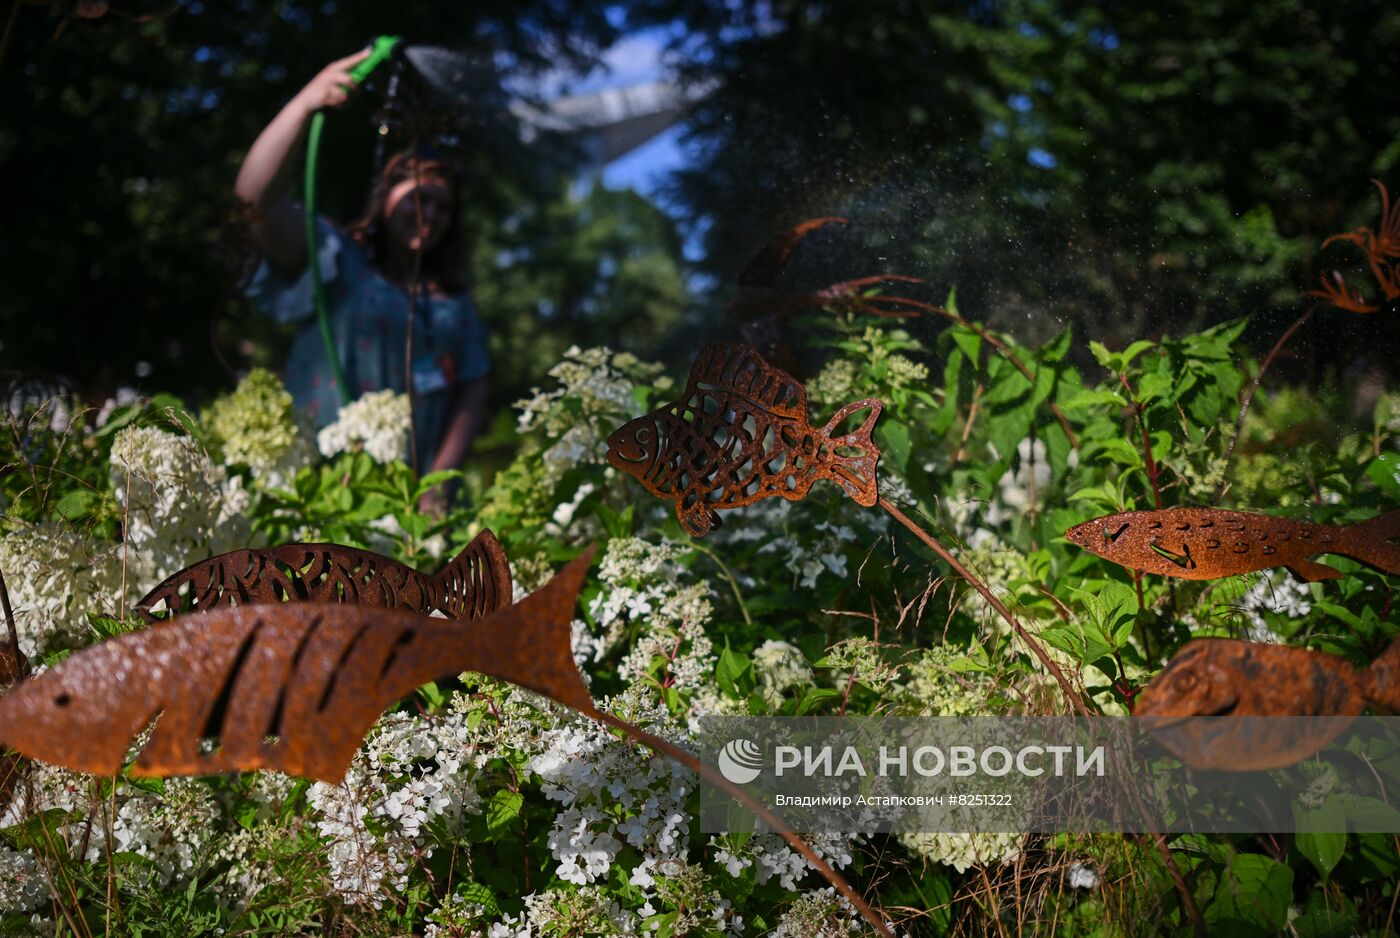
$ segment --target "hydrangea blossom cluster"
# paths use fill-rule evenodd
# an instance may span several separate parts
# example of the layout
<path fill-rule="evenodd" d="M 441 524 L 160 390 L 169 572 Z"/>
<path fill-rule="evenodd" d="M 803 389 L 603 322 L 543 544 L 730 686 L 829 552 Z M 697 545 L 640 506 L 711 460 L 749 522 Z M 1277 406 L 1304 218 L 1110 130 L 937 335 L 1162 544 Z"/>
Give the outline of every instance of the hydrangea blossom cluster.
<path fill-rule="evenodd" d="M 617 738 L 608 728 L 590 721 L 579 721 L 544 731 L 541 750 L 530 760 L 530 769 L 540 780 L 544 795 L 562 806 L 547 841 L 558 862 L 556 874 L 566 881 L 582 885 L 604 879 L 625 842 L 653 860 L 683 859 L 688 846 L 689 817 L 684 806 L 695 784 L 690 772 L 671 760 Z M 647 707 L 634 700 L 613 699 L 610 709 L 634 705 L 633 720 L 683 745 L 684 737 L 661 706 Z M 633 876 L 633 884 L 645 888 L 646 873 Z"/>
<path fill-rule="evenodd" d="M 47 897 L 47 890 L 36 858 L 29 850 L 19 851 L 10 849 L 7 845 L 0 843 L 0 909 L 18 913 L 30 912 L 40 907 Z"/>
<path fill-rule="evenodd" d="M 990 674 L 971 667 L 965 652 L 949 645 L 939 644 L 925 650 L 905 668 L 908 678 L 899 689 L 898 696 L 901 709 L 915 714 L 945 716 L 969 716 L 987 713 L 987 701 L 996 688 L 996 683 Z"/>
<path fill-rule="evenodd" d="M 775 709 L 780 706 L 785 693 L 791 689 L 808 687 L 814 683 L 814 675 L 806 658 L 798 648 L 784 641 L 770 639 L 755 649 L 751 656 L 759 690 L 768 706 Z"/>
<path fill-rule="evenodd" d="M 1301 618 L 1309 614 L 1312 608 L 1312 593 L 1309 584 L 1297 580 L 1283 570 L 1260 576 L 1240 600 L 1239 607 L 1249 622 L 1248 637 L 1250 641 L 1278 643 L 1282 638 L 1270 627 L 1263 613 L 1272 613 L 1292 619 Z"/>
<path fill-rule="evenodd" d="M 348 902 L 380 907 L 391 892 L 404 888 L 411 859 L 417 855 L 430 856 L 432 851 L 427 826 L 437 818 L 455 819 L 465 812 L 479 810 L 480 797 L 473 783 L 472 739 L 463 709 L 451 708 L 442 716 L 422 717 L 394 711 L 380 720 L 342 784 L 316 783 L 308 792 L 308 801 L 319 812 L 318 830 L 327 840 L 332 888 Z"/>
<path fill-rule="evenodd" d="M 202 416 L 203 421 L 222 448 L 225 460 L 231 464 L 249 466 L 255 482 L 266 487 L 280 487 L 289 484 L 298 469 L 310 462 L 315 453 L 295 420 L 292 397 L 275 375 L 265 369 L 255 368 L 243 379 L 232 393 L 216 399 Z"/>
<path fill-rule="evenodd" d="M 725 545 L 759 544 L 757 553 L 779 557 L 799 588 L 812 589 L 822 577 L 845 578 L 849 570 L 846 548 L 851 543 L 859 540 L 854 524 L 828 520 L 811 520 L 806 506 L 775 496 L 745 508 L 742 523 L 721 528 L 714 539 Z M 846 517 L 858 518 L 862 528 L 883 529 L 884 517 L 860 508 L 848 501 L 837 509 Z M 757 584 L 752 577 L 741 572 L 737 575 L 744 586 L 752 587 Z"/>
<path fill-rule="evenodd" d="M 112 798 L 117 810 L 110 823 L 113 852 L 136 855 L 149 861 L 146 880 L 124 877 L 124 888 L 139 890 L 185 878 L 194 868 L 217 831 L 222 813 L 207 784 L 201 780 L 178 779 L 165 781 L 157 789 L 137 788 L 122 780 Z M 81 853 L 88 862 L 97 862 L 107 855 L 107 837 L 93 834 L 93 823 L 100 824 L 99 815 L 107 806 L 95 798 L 95 784 L 89 777 L 51 766 L 34 765 L 27 782 L 0 815 L 0 827 L 9 827 L 36 813 L 55 810 L 68 813 L 70 820 L 51 829 L 52 835 L 63 840 L 70 852 Z"/>
<path fill-rule="evenodd" d="M 614 353 L 604 346 L 583 350 L 574 346 L 564 352 L 564 359 L 548 373 L 560 384 L 551 391 L 533 390 L 533 397 L 515 403 L 520 412 L 518 428 L 522 434 L 540 429 L 554 441 L 539 457 L 555 479 L 577 464 L 603 463 L 606 452 L 605 440 L 617 426 L 639 413 L 640 409 L 634 390 L 638 383 L 646 381 L 659 390 L 670 385 L 665 379 L 659 378 L 660 366 L 642 362 L 629 353 Z"/>
<path fill-rule="evenodd" d="M 381 465 L 406 457 L 410 428 L 410 403 L 407 395 L 388 390 L 367 393 L 341 408 L 335 421 L 320 430 L 317 436 L 317 446 L 323 456 L 333 457 L 341 453 L 363 451 Z"/>
<path fill-rule="evenodd" d="M 119 602 L 122 580 L 122 559 L 116 546 L 83 539 L 67 528 L 47 523 L 14 530 L 0 538 L 0 570 L 4 573 L 14 610 L 21 649 L 31 660 L 51 650 L 82 645 L 89 634 L 86 615 L 90 611 L 115 611 Z"/>
<path fill-rule="evenodd" d="M 115 436 L 110 455 L 111 485 L 124 511 L 125 546 L 122 552 L 127 571 L 127 581 L 143 591 L 195 560 L 247 545 L 250 526 L 244 514 L 250 501 L 239 477 L 232 477 L 192 439 L 152 427 L 126 427 Z"/>
<path fill-rule="evenodd" d="M 838 894 L 833 887 L 808 891 L 800 897 L 785 911 L 776 928 L 770 933 L 773 938 L 812 938 L 817 935 L 823 938 L 841 938 L 865 934 L 866 929 L 862 920 L 850 902 Z"/>

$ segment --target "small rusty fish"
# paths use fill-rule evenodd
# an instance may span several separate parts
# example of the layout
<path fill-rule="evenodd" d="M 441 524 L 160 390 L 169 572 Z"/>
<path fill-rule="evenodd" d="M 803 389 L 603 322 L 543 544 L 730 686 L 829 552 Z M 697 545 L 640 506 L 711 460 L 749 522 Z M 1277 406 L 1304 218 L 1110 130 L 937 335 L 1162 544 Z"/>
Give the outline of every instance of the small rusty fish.
<path fill-rule="evenodd" d="M 1206 508 L 1177 508 L 1173 509 L 1120 512 L 1070 527 L 1064 537 L 1079 547 L 1122 566 L 1146 572 L 1187 579 L 1209 580 L 1283 565 L 1299 579 L 1310 582 L 1343 577 L 1338 569 L 1307 559 L 1314 555 L 1328 553 L 1350 557 L 1385 573 L 1400 575 L 1400 511 L 1393 511 L 1364 522 L 1343 526 L 1322 525 L 1252 513 Z"/>
<path fill-rule="evenodd" d="M 633 476 L 657 497 L 673 499 L 678 519 L 692 536 L 702 537 L 720 522 L 716 511 L 741 507 L 773 495 L 800 501 L 818 479 L 835 481 L 861 506 L 872 507 L 877 501 L 876 465 L 880 454 L 870 436 L 884 404 L 876 399 L 859 400 L 842 407 L 823 428 L 813 428 L 809 422 L 805 388 L 794 378 L 764 361 L 752 347 L 718 343 L 705 346 L 693 364 L 683 398 L 620 427 L 608 439 L 608 462 Z M 834 436 L 846 419 L 864 410 L 871 413 L 854 432 Z"/>
<path fill-rule="evenodd" d="M 273 547 L 236 550 L 204 560 L 176 572 L 148 592 L 136 605 L 136 612 L 149 623 L 186 612 L 214 610 L 225 606 L 281 602 L 343 603 L 428 613 L 438 612 L 451 619 L 474 621 L 510 605 L 513 591 L 508 561 L 501 545 L 492 532 L 484 529 L 455 557 L 435 574 L 426 574 L 374 552 L 335 544 L 293 543 Z"/>
<path fill-rule="evenodd" d="M 1364 672 L 1343 658 L 1316 650 L 1227 639 L 1201 639 L 1188 642 L 1140 695 L 1133 716 L 1149 718 L 1148 728 L 1168 750 L 1196 768 L 1247 771 L 1266 770 L 1291 765 L 1320 750 L 1344 731 L 1353 719 L 1367 709 L 1400 713 L 1400 639 L 1395 642 Z M 1286 720 L 1226 720 L 1219 717 L 1290 717 Z"/>
<path fill-rule="evenodd" d="M 1341 271 L 1331 270 L 1331 279 L 1325 274 L 1321 274 L 1321 289 L 1305 291 L 1305 295 L 1324 299 L 1338 309 L 1359 314 L 1371 314 L 1382 310 L 1393 311 L 1400 309 L 1400 230 L 1400 202 L 1392 203 L 1387 187 L 1379 180 L 1373 179 L 1381 200 L 1381 220 L 1379 232 L 1366 227 L 1328 237 L 1323 243 L 1324 249 L 1334 242 L 1345 241 L 1359 247 L 1366 256 L 1371 272 L 1382 292 L 1383 298 L 1373 303 L 1358 289 L 1350 285 Z"/>

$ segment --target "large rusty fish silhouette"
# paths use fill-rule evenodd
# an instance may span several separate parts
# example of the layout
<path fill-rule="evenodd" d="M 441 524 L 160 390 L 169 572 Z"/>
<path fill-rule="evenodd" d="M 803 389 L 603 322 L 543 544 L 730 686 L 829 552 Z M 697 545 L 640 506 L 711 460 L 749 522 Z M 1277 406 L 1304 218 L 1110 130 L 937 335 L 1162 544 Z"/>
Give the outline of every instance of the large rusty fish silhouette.
<path fill-rule="evenodd" d="M 856 401 L 841 408 L 823 428 L 810 425 L 806 391 L 795 378 L 769 364 L 750 346 L 719 343 L 704 346 L 694 363 L 682 398 L 622 426 L 608 438 L 608 462 L 633 476 L 657 497 L 674 500 L 677 517 L 691 536 L 702 537 L 720 523 L 716 511 L 740 507 L 774 495 L 797 501 L 806 496 L 815 481 L 833 480 L 860 505 L 871 508 L 878 500 L 876 467 L 880 453 L 870 437 L 884 404 L 875 398 Z M 865 410 L 871 412 L 855 431 L 838 435 L 838 429 L 853 415 Z"/>
<path fill-rule="evenodd" d="M 1308 558 L 1327 553 L 1349 557 L 1386 573 L 1400 575 L 1400 511 L 1393 511 L 1366 521 L 1344 526 L 1323 525 L 1253 513 L 1207 508 L 1177 508 L 1171 509 L 1122 512 L 1101 517 L 1070 528 L 1064 536 L 1075 545 L 1115 563 L 1144 572 L 1195 580 L 1208 580 L 1282 566 L 1306 582 L 1342 577 L 1341 571 Z"/>
<path fill-rule="evenodd" d="M 1139 696 L 1133 716 L 1149 718 L 1147 726 L 1166 748 L 1196 768 L 1253 771 L 1285 767 L 1310 756 L 1335 739 L 1365 710 L 1400 713 L 1400 640 L 1395 641 L 1368 669 L 1360 670 L 1344 658 L 1315 650 L 1226 639 L 1199 639 L 1187 643 Z M 1226 719 L 1266 717 L 1291 719 Z"/>

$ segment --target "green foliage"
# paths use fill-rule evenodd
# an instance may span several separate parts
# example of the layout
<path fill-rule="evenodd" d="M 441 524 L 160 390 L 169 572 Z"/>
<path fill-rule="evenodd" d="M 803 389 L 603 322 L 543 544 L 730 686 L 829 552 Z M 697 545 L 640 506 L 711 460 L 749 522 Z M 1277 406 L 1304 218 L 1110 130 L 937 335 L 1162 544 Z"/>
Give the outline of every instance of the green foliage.
<path fill-rule="evenodd" d="M 1244 322 L 1129 344 L 1082 343 L 1067 329 L 1035 348 L 979 324 L 951 325 L 929 343 L 912 329 L 824 314 L 801 323 L 822 363 L 809 383 L 814 422 L 859 396 L 882 396 L 880 492 L 940 534 L 1086 689 L 1092 710 L 1119 715 L 1187 639 L 1226 634 L 1319 648 L 1365 666 L 1396 637 L 1392 577 L 1340 558 L 1341 580 L 1301 585 L 1277 573 L 1204 583 L 1135 575 L 1074 547 L 1061 536 L 1067 527 L 1106 511 L 1210 502 L 1335 524 L 1361 520 L 1395 506 L 1393 460 L 1400 434 L 1389 413 L 1348 424 L 1339 392 L 1260 392 L 1231 464 L 1224 462 L 1250 364 L 1235 351 Z M 307 460 L 283 486 L 263 485 L 248 464 L 229 467 L 253 492 L 246 511 L 260 542 L 309 537 L 365 545 L 429 569 L 484 525 L 506 542 L 518 582 L 532 589 L 588 543 L 603 546 L 583 595 L 576 646 L 596 697 L 678 735 L 694 714 L 995 714 L 1064 711 L 1059 691 L 978 594 L 952 581 L 912 538 L 826 484 L 795 504 L 775 497 L 730 513 L 704 543 L 686 537 L 671 510 L 602 460 L 602 439 L 624 421 L 675 397 L 675 383 L 626 352 L 569 349 L 548 385 L 520 403 L 522 447 L 473 504 L 438 520 L 418 512 L 419 498 L 442 477 L 417 478 L 403 462 L 378 463 L 363 451 Z M 247 935 L 341 929 L 388 935 L 540 917 L 542 933 L 601 934 L 646 908 L 659 933 L 718 934 L 718 924 L 695 910 L 728 909 L 754 930 L 832 921 L 812 883 L 761 876 L 759 835 L 691 836 L 679 854 L 653 864 L 655 844 L 617 841 L 605 870 L 590 880 L 561 863 L 560 843 L 581 828 L 540 742 L 575 726 L 498 683 L 467 675 L 427 687 L 387 716 L 366 748 L 389 772 L 387 792 L 435 781 L 445 752 L 421 741 L 446 726 L 468 739 L 473 757 L 457 766 L 471 810 L 433 817 L 418 834 L 402 883 L 379 908 L 346 900 L 324 856 L 335 839 L 323 789 L 300 784 L 267 792 L 263 776 L 215 779 L 194 790 L 124 779 L 100 798 L 149 798 L 162 809 L 208 794 L 217 835 L 186 875 L 160 882 L 139 850 L 117 851 L 94 864 L 72 854 L 52 832 L 84 815 L 78 808 L 32 816 L 0 833 L 10 848 L 39 851 L 76 886 L 62 906 L 95 922 L 115 909 L 105 885 L 114 876 L 129 931 L 162 934 L 219 927 Z M 854 850 L 848 873 L 878 881 L 881 902 L 928 912 L 918 926 L 935 935 L 993 931 L 1014 904 L 1023 928 L 1068 935 L 1189 932 L 1193 924 L 1170 871 L 1150 843 L 1123 837 L 1033 837 L 947 834 L 872 841 Z M 1224 934 L 1351 934 L 1384 928 L 1400 869 L 1392 838 L 1338 830 L 1340 809 L 1389 818 L 1382 802 L 1339 802 L 1320 779 L 1295 835 L 1178 836 L 1169 852 L 1207 929 Z M 2 477 L 11 526 L 87 524 L 97 539 L 117 497 L 106 460 L 113 432 L 56 434 L 31 424 L 17 434 L 28 452 L 62 460 L 65 472 L 37 478 L 38 464 Z M 597 745 L 566 763 L 626 793 L 588 804 L 603 824 L 631 825 L 643 801 L 630 786 L 654 768 L 630 747 Z M 149 405 L 120 415 L 227 444 L 219 404 L 202 419 Z M 232 842 L 274 874 L 245 904 L 229 900 L 235 863 L 216 851 Z M 360 837 L 389 843 L 395 815 L 370 813 Z M 85 618 L 91 641 L 130 629 L 119 617 Z M 384 742 L 407 725 L 408 755 Z"/>

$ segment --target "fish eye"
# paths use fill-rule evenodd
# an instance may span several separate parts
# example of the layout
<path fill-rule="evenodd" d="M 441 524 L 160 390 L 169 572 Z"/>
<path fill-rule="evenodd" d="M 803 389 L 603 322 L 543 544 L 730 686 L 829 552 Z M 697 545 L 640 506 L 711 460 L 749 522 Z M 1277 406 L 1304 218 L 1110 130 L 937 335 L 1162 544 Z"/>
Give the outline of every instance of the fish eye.
<path fill-rule="evenodd" d="M 1198 685 L 1198 677 L 1189 671 L 1178 676 L 1174 682 L 1174 688 L 1182 692 L 1190 692 Z"/>

